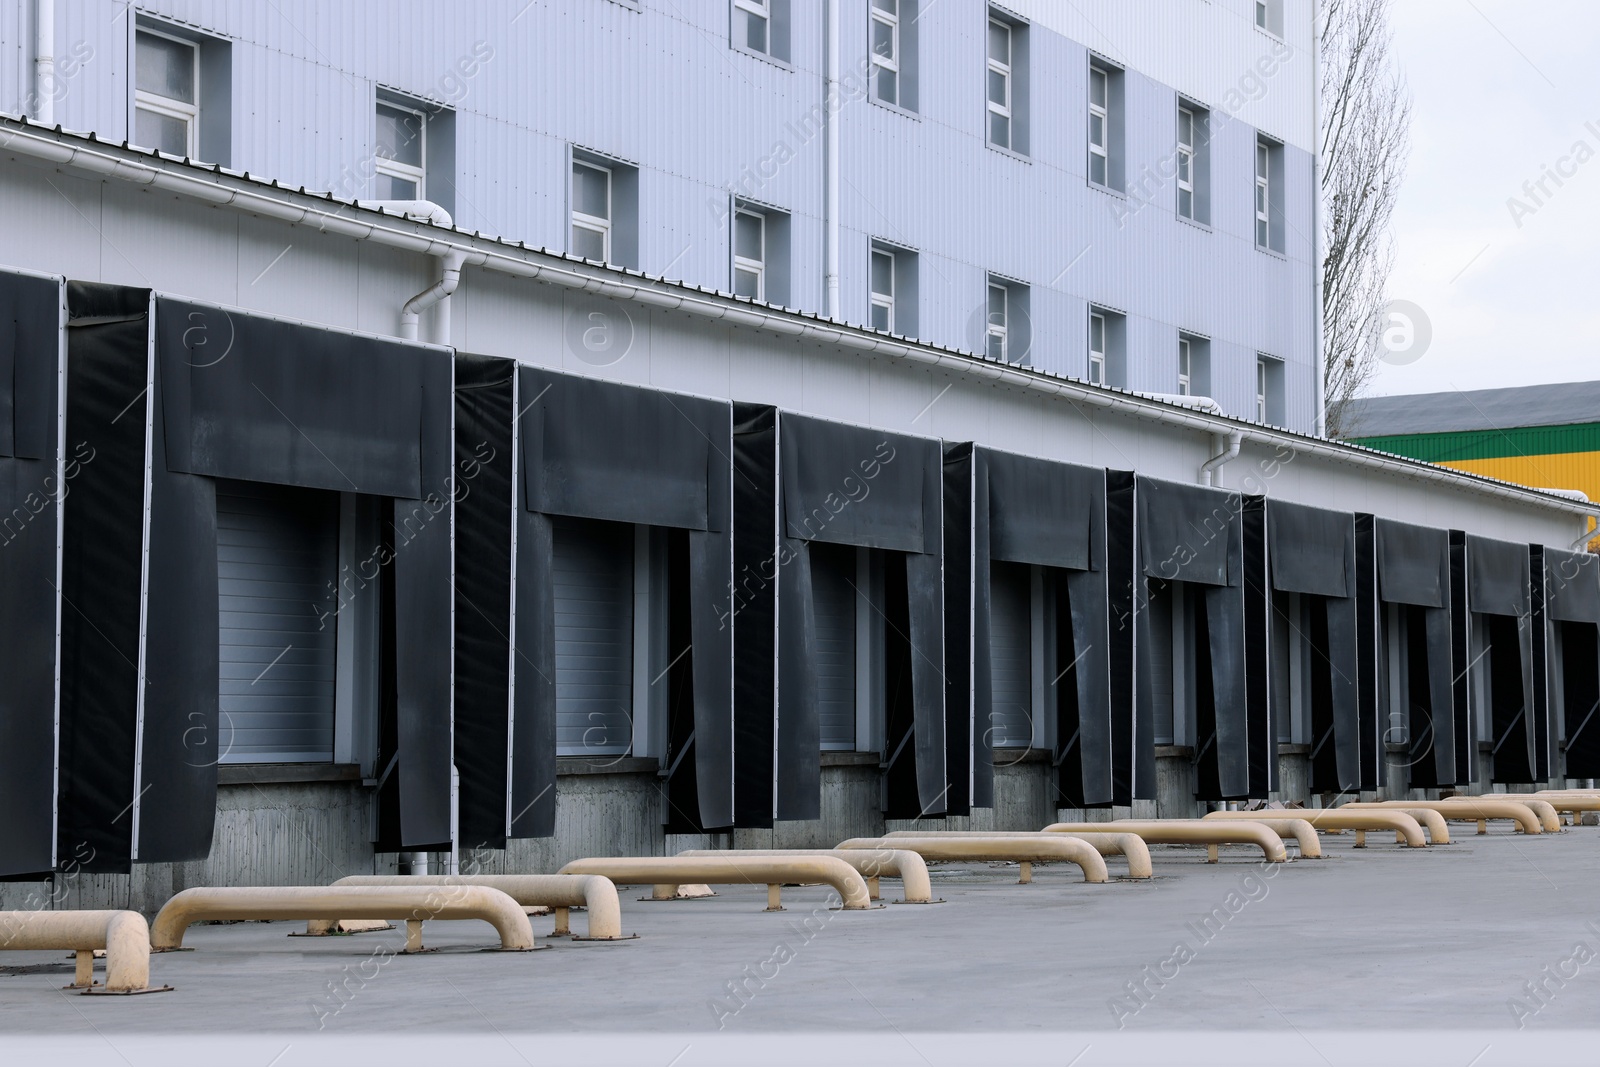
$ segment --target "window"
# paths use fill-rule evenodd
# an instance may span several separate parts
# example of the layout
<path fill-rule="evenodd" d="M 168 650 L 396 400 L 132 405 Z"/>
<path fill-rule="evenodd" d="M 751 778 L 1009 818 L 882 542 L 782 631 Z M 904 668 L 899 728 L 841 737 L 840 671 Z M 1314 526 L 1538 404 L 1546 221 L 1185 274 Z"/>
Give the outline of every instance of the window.
<path fill-rule="evenodd" d="M 988 106 L 990 143 L 1006 148 L 1012 147 L 1012 30 L 1007 23 L 991 18 L 988 31 Z"/>
<path fill-rule="evenodd" d="M 789 61 L 789 16 L 790 0 L 732 0 L 730 39 L 735 48 L 785 62 Z"/>
<path fill-rule="evenodd" d="M 1256 145 L 1256 175 L 1254 208 L 1255 224 L 1255 241 L 1258 248 L 1282 253 L 1285 247 L 1282 204 L 1280 200 L 1283 188 L 1283 146 L 1264 137 L 1258 137 Z"/>
<path fill-rule="evenodd" d="M 1091 305 L 1088 317 L 1088 379 L 1092 384 L 1125 389 L 1125 317 L 1120 313 Z"/>
<path fill-rule="evenodd" d="M 1107 332 L 1105 315 L 1091 310 L 1089 321 L 1089 380 L 1092 384 L 1101 385 L 1106 384 L 1106 346 Z"/>
<path fill-rule="evenodd" d="M 1254 9 L 1254 19 L 1256 27 L 1268 33 L 1281 38 L 1284 32 L 1283 21 L 1283 0 L 1255 0 Z"/>
<path fill-rule="evenodd" d="M 765 280 L 766 272 L 766 219 L 762 214 L 742 208 L 735 213 L 734 226 L 733 292 L 737 295 L 759 300 L 766 300 Z"/>
<path fill-rule="evenodd" d="M 199 47 L 194 43 L 141 28 L 136 35 L 135 141 L 143 146 L 186 158 L 199 158 Z"/>
<path fill-rule="evenodd" d="M 605 263 L 611 262 L 612 172 L 609 168 L 575 158 L 572 168 L 570 252 L 584 259 Z"/>
<path fill-rule="evenodd" d="M 1183 218 L 1195 219 L 1195 117 L 1192 110 L 1180 105 L 1178 112 L 1178 128 L 1176 158 L 1177 168 L 1178 212 Z"/>
<path fill-rule="evenodd" d="M 427 121 L 423 112 L 380 101 L 376 109 L 377 122 L 375 147 L 376 195 L 378 199 L 398 200 L 427 199 L 425 175 Z"/>
<path fill-rule="evenodd" d="M 1263 353 L 1258 353 L 1256 376 L 1255 417 L 1258 422 L 1274 425 L 1285 426 L 1283 364 L 1281 360 Z"/>
<path fill-rule="evenodd" d="M 988 287 L 986 342 L 986 353 L 989 359 L 1008 363 L 1008 293 L 1005 285 L 991 283 Z"/>
<path fill-rule="evenodd" d="M 900 0 L 872 0 L 870 16 L 873 92 L 876 99 L 899 106 L 900 100 Z"/>
<path fill-rule="evenodd" d="M 1269 247 L 1270 221 L 1269 207 L 1271 196 L 1269 150 L 1266 144 L 1258 141 L 1256 148 L 1255 230 L 1256 246 L 1264 248 Z"/>
<path fill-rule="evenodd" d="M 1179 395 L 1200 396 L 1209 396 L 1211 390 L 1209 368 L 1210 341 L 1204 337 L 1187 333 L 1179 333 L 1177 348 L 1177 391 Z"/>
<path fill-rule="evenodd" d="M 880 249 L 874 249 L 871 254 L 871 327 L 876 330 L 894 333 L 895 325 L 896 257 L 894 253 Z"/>
<path fill-rule="evenodd" d="M 1098 67 L 1090 67 L 1089 117 L 1089 175 L 1090 181 L 1103 186 L 1109 184 L 1109 78 L 1106 71 Z"/>

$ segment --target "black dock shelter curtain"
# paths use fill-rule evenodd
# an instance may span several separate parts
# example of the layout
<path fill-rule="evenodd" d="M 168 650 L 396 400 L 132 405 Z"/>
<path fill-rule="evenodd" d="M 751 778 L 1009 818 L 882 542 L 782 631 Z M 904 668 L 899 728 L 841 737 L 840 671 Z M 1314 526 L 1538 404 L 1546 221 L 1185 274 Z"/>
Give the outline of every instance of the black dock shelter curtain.
<path fill-rule="evenodd" d="M 85 465 L 66 513 L 63 592 L 81 611 L 63 631 L 62 769 L 61 846 L 94 850 L 92 869 L 126 870 L 130 862 L 182 862 L 207 856 L 215 817 L 216 767 L 227 747 L 218 724 L 219 658 L 216 479 L 235 479 L 388 497 L 391 510 L 383 567 L 392 595 L 387 706 L 382 711 L 379 847 L 424 848 L 450 839 L 451 573 L 450 546 L 451 362 L 443 351 L 271 319 L 107 285 L 69 285 L 68 434 L 95 449 L 96 461 Z"/>
<path fill-rule="evenodd" d="M 1098 807 L 1113 804 L 1113 719 L 1131 716 L 1133 708 L 1113 706 L 1111 676 L 1113 663 L 1106 539 L 1106 476 L 1104 470 L 1013 454 L 962 442 L 944 447 L 946 757 L 950 786 L 946 815 L 968 815 L 972 807 L 993 807 L 992 721 L 994 716 L 991 641 L 990 565 L 994 560 L 1045 567 L 1046 580 L 1053 586 L 1061 677 L 1046 683 L 1046 706 L 1034 712 L 1056 719 L 1057 807 Z M 1131 629 L 1115 635 L 1131 647 Z"/>
<path fill-rule="evenodd" d="M 1375 667 L 1366 673 L 1375 689 L 1370 704 L 1387 740 L 1395 740 L 1403 728 L 1406 750 L 1402 758 L 1411 788 L 1455 785 L 1469 769 L 1458 764 L 1458 737 L 1471 736 L 1465 707 L 1458 707 L 1452 663 L 1465 659 L 1452 618 L 1453 578 L 1449 531 L 1378 518 L 1360 524 L 1372 530 L 1373 601 L 1372 644 L 1363 643 L 1363 654 L 1374 657 Z M 1389 710 L 1394 719 L 1382 722 L 1383 693 L 1388 691 L 1391 674 L 1404 682 L 1410 705 Z M 1393 643 L 1400 661 L 1391 663 L 1383 617 L 1387 605 L 1397 605 L 1404 625 Z M 1388 674 L 1375 665 L 1388 663 Z"/>
<path fill-rule="evenodd" d="M 682 552 L 687 587 L 672 599 L 689 604 L 688 648 L 668 650 L 690 676 L 688 708 L 675 703 L 668 732 L 672 739 L 665 757 L 668 831 L 693 832 L 733 826 L 733 648 L 729 598 L 733 574 L 732 409 L 728 403 L 523 366 L 517 374 L 516 425 L 521 471 L 517 482 L 516 664 L 508 837 L 550 837 L 555 831 L 556 726 L 552 516 L 566 516 L 669 528 Z"/>
<path fill-rule="evenodd" d="M 1376 782 L 1364 784 L 1361 771 L 1362 728 L 1359 709 L 1355 516 L 1347 513 L 1271 499 L 1266 503 L 1272 590 L 1312 598 L 1304 616 L 1311 621 L 1310 632 L 1299 635 L 1311 662 L 1306 664 L 1315 689 L 1310 698 L 1311 728 L 1310 789 L 1316 793 L 1337 793 L 1376 788 Z M 1301 623 L 1274 609 L 1271 624 L 1298 627 Z M 1288 670 L 1288 665 L 1274 665 L 1274 670 Z"/>
<path fill-rule="evenodd" d="M 820 711 L 814 676 L 818 652 L 809 545 L 822 542 L 884 550 L 886 563 L 884 604 L 888 687 L 885 729 L 885 811 L 892 819 L 943 815 L 949 797 L 945 770 L 941 491 L 941 446 L 937 441 L 842 424 L 753 405 L 736 406 L 735 489 L 738 558 L 734 586 L 734 611 L 741 653 L 737 672 L 739 761 L 737 826 L 764 827 L 776 821 L 820 817 Z"/>
<path fill-rule="evenodd" d="M 1483 648 L 1470 647 L 1468 663 L 1480 658 L 1487 671 L 1465 671 L 1469 685 L 1475 689 L 1486 674 L 1486 691 L 1475 693 L 1474 705 L 1487 704 L 1489 736 L 1482 739 L 1492 745 L 1492 781 L 1530 784 L 1545 777 L 1538 774 L 1540 739 L 1546 737 L 1546 726 L 1538 721 L 1534 679 L 1534 620 L 1529 545 L 1466 534 L 1464 539 L 1467 569 L 1467 603 L 1474 616 L 1482 616 Z"/>
<path fill-rule="evenodd" d="M 1181 582 L 1200 587 L 1202 608 L 1196 614 L 1195 758 L 1198 797 L 1219 801 L 1265 795 L 1272 787 L 1273 769 L 1265 748 L 1272 733 L 1266 696 L 1264 604 L 1267 590 L 1263 522 L 1260 501 L 1233 492 L 1139 477 L 1137 483 L 1139 557 L 1142 575 L 1135 615 L 1140 680 L 1155 678 L 1158 672 L 1150 657 L 1155 647 L 1149 600 L 1152 582 Z M 1155 711 L 1153 691 L 1141 683 L 1137 705 L 1135 797 L 1153 798 L 1155 769 L 1154 739 Z"/>
<path fill-rule="evenodd" d="M 460 775 L 458 831 L 462 847 L 497 848 L 505 846 L 509 800 L 507 753 L 511 717 L 512 561 L 514 438 L 516 362 L 510 359 L 457 354 L 455 358 L 455 698 L 454 739 L 456 767 Z"/>
<path fill-rule="evenodd" d="M 1538 593 L 1536 638 L 1543 653 L 1543 669 L 1536 674 L 1546 714 L 1539 715 L 1538 722 L 1549 727 L 1550 736 L 1540 739 L 1540 754 L 1546 757 L 1547 773 L 1537 780 L 1561 774 L 1570 780 L 1600 778 L 1600 557 L 1587 552 L 1577 553 L 1549 547 L 1535 547 L 1534 574 L 1541 580 L 1535 588 Z"/>
<path fill-rule="evenodd" d="M 61 503 L 68 490 L 63 478 L 76 475 L 89 453 L 61 455 L 59 440 L 61 426 L 59 380 L 63 355 L 64 283 L 60 280 L 0 271 L 0 636 L 0 822 L 0 879 L 39 877 L 56 867 L 55 810 L 57 738 L 56 635 L 61 609 L 57 590 Z M 61 862 L 82 861 L 69 851 Z"/>

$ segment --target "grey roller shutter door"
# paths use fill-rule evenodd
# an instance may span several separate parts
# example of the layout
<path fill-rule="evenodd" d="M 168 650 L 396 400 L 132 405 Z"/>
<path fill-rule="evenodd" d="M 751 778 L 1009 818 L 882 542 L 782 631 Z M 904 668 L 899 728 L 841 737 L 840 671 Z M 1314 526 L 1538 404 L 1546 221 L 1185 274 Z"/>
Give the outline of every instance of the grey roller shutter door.
<path fill-rule="evenodd" d="M 338 500 L 333 493 L 253 483 L 219 481 L 216 495 L 218 535 L 220 761 L 225 763 L 330 762 L 333 758 L 336 661 L 335 588 L 338 564 Z"/>
<path fill-rule="evenodd" d="M 590 520 L 559 518 L 555 520 L 553 561 L 556 663 L 557 755 L 617 755 L 628 751 L 632 743 L 633 665 L 634 526 Z"/>
<path fill-rule="evenodd" d="M 991 564 L 991 664 L 992 702 L 991 723 L 985 724 L 994 747 L 1028 747 L 1033 740 L 1031 614 L 1029 569 L 1026 565 L 998 563 Z"/>
<path fill-rule="evenodd" d="M 820 747 L 824 750 L 854 750 L 856 745 L 856 596 L 854 587 L 856 552 L 855 548 L 814 542 L 810 546 L 813 587 L 813 605 L 817 637 L 816 673 L 820 722 Z"/>

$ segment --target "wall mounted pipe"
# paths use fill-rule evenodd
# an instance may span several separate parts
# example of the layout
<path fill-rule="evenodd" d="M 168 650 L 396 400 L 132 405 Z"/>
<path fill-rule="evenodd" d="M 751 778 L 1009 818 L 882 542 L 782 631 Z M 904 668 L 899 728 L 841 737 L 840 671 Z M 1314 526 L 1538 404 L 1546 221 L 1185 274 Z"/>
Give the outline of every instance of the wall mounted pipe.
<path fill-rule="evenodd" d="M 1311 823 L 1303 818 L 1276 812 L 1253 812 L 1219 811 L 1206 814 L 1205 819 L 1241 819 L 1258 822 L 1277 832 L 1283 840 L 1295 840 L 1301 858 L 1308 859 L 1323 858 L 1318 833 Z"/>
<path fill-rule="evenodd" d="M 871 907 L 870 896 L 861 874 L 841 860 L 827 856 L 750 856 L 733 851 L 708 856 L 583 858 L 566 864 L 558 873 L 603 875 L 618 885 L 648 885 L 673 888 L 684 883 L 717 884 L 767 884 L 770 910 L 781 910 L 780 894 L 782 884 L 827 883 L 839 893 L 845 910 L 864 910 Z M 674 894 L 657 892 L 657 899 L 670 899 Z"/>
<path fill-rule="evenodd" d="M 1408 847 L 1425 848 L 1427 841 L 1419 821 L 1401 810 L 1351 809 L 1350 805 L 1336 808 L 1312 809 L 1296 809 L 1293 817 L 1301 820 L 1318 829 L 1331 830 L 1352 830 L 1357 832 L 1356 847 L 1365 847 L 1365 833 L 1371 830 L 1394 831 Z M 1241 817 L 1263 821 L 1274 816 L 1264 816 L 1259 812 L 1211 812 L 1204 819 L 1228 820 Z"/>
<path fill-rule="evenodd" d="M 874 850 L 813 849 L 769 850 L 739 849 L 730 854 L 742 856 L 831 856 L 848 864 L 861 874 L 867 886 L 870 900 L 880 899 L 880 878 L 886 876 L 901 879 L 903 899 L 897 903 L 923 904 L 935 902 L 926 864 L 922 856 L 910 850 L 895 848 Z M 679 856 L 729 856 L 730 850 L 683 850 Z"/>
<path fill-rule="evenodd" d="M 620 902 L 614 883 L 605 877 L 594 875 L 516 875 L 425 876 L 351 876 L 334 881 L 333 886 L 434 886 L 481 885 L 503 892 L 522 907 L 547 906 L 555 910 L 555 937 L 569 934 L 569 909 L 576 906 L 586 908 L 587 934 L 582 940 L 609 941 L 631 939 L 622 933 Z M 330 934 L 338 920 L 316 919 L 308 923 L 307 935 Z"/>
<path fill-rule="evenodd" d="M 1081 840 L 1095 848 L 1103 856 L 1122 856 L 1126 858 L 1129 878 L 1143 879 L 1153 877 L 1153 867 L 1148 847 L 1142 838 L 1130 833 L 1118 832 L 1103 833 L 1051 834 L 1051 838 L 1065 836 Z M 923 831 L 901 830 L 884 834 L 885 838 L 890 840 L 906 837 L 928 836 L 1037 838 L 1044 835 L 1045 831 Z"/>
<path fill-rule="evenodd" d="M 0 950 L 72 950 L 76 952 L 75 982 L 71 988 L 88 990 L 94 986 L 92 974 L 94 951 L 102 948 L 106 953 L 106 979 L 103 991 L 119 993 L 153 992 L 171 987 L 150 988 L 149 981 L 150 933 L 145 918 L 137 912 L 123 910 L 45 911 L 0 911 Z"/>
<path fill-rule="evenodd" d="M 1031 882 L 1031 863 L 1036 862 L 1067 862 L 1079 866 L 1087 883 L 1105 883 L 1110 879 L 1105 862 L 1099 851 L 1088 842 L 1068 837 L 1056 842 L 1044 837 L 1012 837 L 993 835 L 969 837 L 956 834 L 933 833 L 925 835 L 888 838 L 858 838 L 841 842 L 838 847 L 843 850 L 882 849 L 886 848 L 905 849 L 916 852 L 926 860 L 994 860 L 1019 862 L 1021 869 L 1019 882 Z"/>
<path fill-rule="evenodd" d="M 400 320 L 400 337 L 410 340 L 417 340 L 420 314 L 437 304 L 434 342 L 445 345 L 450 345 L 451 320 L 449 299 L 459 286 L 462 267 L 468 263 L 481 264 L 485 257 L 451 249 L 441 257 L 439 280 L 407 301 L 403 307 Z"/>
<path fill-rule="evenodd" d="M 1243 441 L 1243 432 L 1236 429 L 1223 434 L 1218 434 L 1214 436 L 1219 451 L 1204 462 L 1200 469 L 1200 484 L 1210 486 L 1218 483 L 1220 469 L 1239 455 Z"/>
<path fill-rule="evenodd" d="M 1208 845 L 1208 862 L 1217 862 L 1217 846 L 1224 844 L 1240 844 L 1257 846 L 1269 862 L 1286 862 L 1288 858 L 1286 850 L 1276 832 L 1257 821 L 1215 821 L 1171 819 L 1143 820 L 1129 819 L 1098 823 L 1055 823 L 1045 827 L 1044 832 L 1074 834 L 1105 832 L 1127 832 L 1136 834 L 1148 843 L 1192 844 L 1199 843 Z"/>
<path fill-rule="evenodd" d="M 172 897 L 160 910 L 151 931 L 154 951 L 181 949 L 186 928 L 192 923 L 210 920 L 253 920 L 370 919 L 403 920 L 408 924 L 408 951 L 420 951 L 420 925 L 428 919 L 452 920 L 479 919 L 490 923 L 500 936 L 502 950 L 519 951 L 534 948 L 532 929 L 522 908 L 508 894 L 482 885 L 454 885 L 441 886 L 235 887 L 204 887 L 185 890 Z"/>
<path fill-rule="evenodd" d="M 408 252 L 440 256 L 450 249 L 482 253 L 486 270 L 717 321 L 892 359 L 901 359 L 968 378 L 980 379 L 1065 399 L 1083 407 L 1109 409 L 1137 418 L 1208 434 L 1239 432 L 1246 441 L 1503 499 L 1589 518 L 1595 509 L 1576 500 L 1427 463 L 1261 425 L 1240 426 L 1232 420 L 1067 378 L 1034 372 L 878 332 L 655 281 L 635 272 L 580 269 L 575 260 L 537 261 L 557 256 L 491 238 L 470 237 L 457 231 L 434 235 L 397 227 L 393 216 L 359 211 L 356 204 L 284 188 L 127 149 L 113 148 L 73 134 L 57 134 L 21 120 L 7 131 L 6 151 L 96 178 L 113 179 L 168 192 L 205 203 Z"/>
<path fill-rule="evenodd" d="M 54 106 L 56 87 L 56 78 L 54 52 L 55 48 L 55 0 L 35 0 L 35 60 L 32 115 L 39 124 L 49 127 L 55 125 Z"/>
<path fill-rule="evenodd" d="M 1358 809 L 1377 808 L 1403 809 L 1408 808 L 1429 808 L 1440 813 L 1447 820 L 1478 823 L 1478 833 L 1487 833 L 1486 821 L 1493 819 L 1508 819 L 1514 821 L 1522 832 L 1536 834 L 1543 833 L 1543 826 L 1539 817 L 1529 806 L 1510 801 L 1479 797 L 1469 797 L 1435 801 L 1413 800 L 1351 803 L 1341 807 Z"/>

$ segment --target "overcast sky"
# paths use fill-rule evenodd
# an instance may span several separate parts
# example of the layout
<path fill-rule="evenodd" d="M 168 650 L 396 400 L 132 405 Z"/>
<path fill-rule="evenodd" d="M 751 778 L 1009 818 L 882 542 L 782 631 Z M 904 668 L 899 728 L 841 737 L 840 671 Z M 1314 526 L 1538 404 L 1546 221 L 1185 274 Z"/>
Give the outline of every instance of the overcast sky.
<path fill-rule="evenodd" d="M 1396 217 L 1398 257 L 1388 294 L 1420 306 L 1432 322 L 1432 341 L 1413 364 L 1381 366 L 1370 391 L 1379 395 L 1600 379 L 1600 136 L 1600 1 L 1583 0 L 1395 0 L 1395 49 L 1415 101 L 1410 162 Z M 1557 166 L 1576 173 L 1539 191 L 1538 181 Z M 1521 202 L 1515 219 L 1508 199 Z"/>

